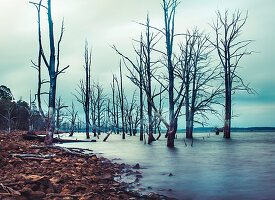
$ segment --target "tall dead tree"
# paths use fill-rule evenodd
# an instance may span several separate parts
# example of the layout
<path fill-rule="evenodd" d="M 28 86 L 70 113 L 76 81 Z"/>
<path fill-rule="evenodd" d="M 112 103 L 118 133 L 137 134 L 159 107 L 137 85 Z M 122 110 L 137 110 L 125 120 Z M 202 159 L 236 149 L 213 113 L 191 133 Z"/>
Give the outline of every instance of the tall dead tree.
<path fill-rule="evenodd" d="M 101 122 L 103 121 L 105 108 L 104 106 L 105 100 L 105 95 L 103 93 L 103 87 L 98 83 L 96 84 L 94 89 L 96 90 L 96 102 L 95 100 L 96 104 L 96 108 L 97 122 L 97 129 L 99 136 L 101 132 L 101 126 L 102 126 Z"/>
<path fill-rule="evenodd" d="M 64 105 L 62 101 L 62 99 L 60 96 L 57 100 L 56 105 L 56 131 L 54 132 L 59 133 L 61 124 L 63 120 L 64 116 L 64 115 L 65 114 L 60 111 L 64 108 L 66 108 L 69 106 Z"/>
<path fill-rule="evenodd" d="M 244 90 L 249 93 L 253 93 L 253 90 L 249 86 L 249 85 L 244 83 L 243 79 L 237 73 L 241 59 L 246 55 L 250 55 L 252 52 L 247 50 L 247 46 L 253 41 L 249 40 L 241 40 L 240 38 L 241 32 L 247 20 L 248 16 L 247 14 L 243 17 L 241 11 L 235 11 L 230 19 L 227 9 L 223 14 L 219 11 L 217 11 L 217 18 L 216 22 L 213 22 L 212 27 L 215 33 L 215 39 L 211 43 L 215 48 L 217 52 L 222 69 L 224 81 L 225 91 L 225 110 L 224 133 L 224 138 L 230 138 L 230 134 L 232 113 L 232 102 L 231 97 L 236 91 L 240 90 Z"/>
<path fill-rule="evenodd" d="M 145 41 L 143 39 L 142 33 L 140 40 L 135 42 L 137 42 L 140 44 L 140 50 L 134 49 L 138 57 L 137 62 L 134 62 L 127 57 L 123 54 L 113 45 L 113 48 L 118 54 L 122 56 L 125 65 L 131 75 L 127 77 L 135 84 L 135 85 L 139 87 L 140 91 L 140 106 L 141 124 L 140 122 L 141 127 L 140 140 L 143 140 L 143 96 L 142 92 L 145 91 L 147 97 L 148 113 L 148 121 L 149 133 L 148 144 L 152 143 L 155 139 L 153 135 L 153 106 L 152 104 L 153 100 L 157 95 L 153 94 L 152 89 L 153 68 L 157 61 L 152 61 L 151 54 L 154 50 L 154 46 L 158 43 L 157 35 L 151 32 L 151 28 L 150 24 L 149 15 L 147 15 L 147 20 L 145 26 L 146 26 Z M 128 67 L 127 64 L 128 63 L 133 66 L 133 70 Z"/>
<path fill-rule="evenodd" d="M 115 79 L 113 74 L 113 81 L 111 85 L 112 93 L 112 104 L 113 108 L 112 113 L 113 119 L 113 123 L 115 131 L 116 132 L 118 133 L 118 125 L 117 121 L 116 108 L 115 93 Z"/>
<path fill-rule="evenodd" d="M 46 6 L 42 4 L 42 0 L 38 3 L 31 2 L 32 4 L 37 5 L 38 5 L 39 9 L 39 17 L 40 15 L 40 8 L 42 7 L 46 9 L 47 10 L 48 26 L 49 37 L 50 55 L 49 59 L 47 59 L 44 53 L 41 41 L 41 34 L 39 34 L 39 46 L 40 50 L 39 51 L 39 55 L 41 52 L 41 56 L 48 70 L 50 82 L 49 96 L 48 111 L 48 132 L 45 138 L 45 144 L 47 145 L 52 144 L 53 140 L 53 136 L 55 129 L 55 109 L 56 90 L 57 78 L 59 74 L 64 73 L 64 72 L 69 66 L 69 65 L 60 70 L 59 68 L 60 62 L 60 46 L 64 31 L 64 20 L 62 23 L 61 31 L 59 39 L 57 45 L 57 56 L 56 53 L 54 38 L 54 32 L 52 16 L 51 9 L 51 0 L 48 0 Z M 39 27 L 40 25 L 40 20 L 39 22 Z"/>
<path fill-rule="evenodd" d="M 167 146 L 172 147 L 174 147 L 174 142 L 175 136 L 177 129 L 177 117 L 175 113 L 175 105 L 180 98 L 182 89 L 183 87 L 180 88 L 180 92 L 179 93 L 175 100 L 174 93 L 174 89 L 175 91 L 174 84 L 174 76 L 173 53 L 173 46 L 175 34 L 174 31 L 174 24 L 176 7 L 178 6 L 178 1 L 176 0 L 163 0 L 162 9 L 163 7 L 165 26 L 164 31 L 160 31 L 165 35 L 166 43 L 166 58 L 168 73 L 168 83 L 169 105 L 169 125 L 167 133 L 168 137 L 167 138 Z M 181 101 L 178 108 L 182 106 L 182 105 Z"/>
<path fill-rule="evenodd" d="M 125 127 L 124 110 L 124 100 L 123 83 L 122 73 L 121 66 L 121 61 L 120 64 L 120 86 L 117 79 L 115 76 L 115 80 L 117 84 L 118 95 L 119 99 L 121 113 L 122 129 L 122 139 L 125 139 Z"/>
<path fill-rule="evenodd" d="M 149 15 L 147 14 L 146 33 L 146 43 L 141 43 L 143 44 L 142 49 L 143 47 L 143 52 L 145 64 L 145 74 L 147 75 L 146 79 L 147 85 L 147 93 L 148 97 L 147 99 L 148 111 L 149 129 L 148 144 L 151 144 L 155 139 L 153 135 L 153 125 L 152 106 L 150 102 L 151 101 L 153 101 L 152 94 L 152 80 L 151 82 L 152 76 L 152 68 L 151 53 L 153 49 L 153 48 L 156 43 L 153 43 L 155 38 L 156 38 L 156 35 L 152 34 L 150 28 L 150 24 Z"/>
<path fill-rule="evenodd" d="M 42 80 L 42 66 L 41 68 L 42 60 L 43 50 L 42 46 L 41 27 L 41 12 L 42 0 L 40 0 L 39 3 L 37 3 L 29 2 L 36 6 L 37 11 L 38 27 L 38 45 L 39 43 L 38 58 L 37 63 L 31 61 L 33 65 L 32 67 L 34 67 L 38 72 L 38 82 L 37 93 L 35 97 L 37 97 L 38 107 L 40 113 L 43 118 L 44 122 L 46 122 L 46 118 L 44 112 L 42 108 L 41 101 L 41 95 L 45 93 L 43 93 L 41 92 L 41 88 L 43 84 L 48 83 L 48 81 Z"/>
<path fill-rule="evenodd" d="M 143 100 L 142 79 L 143 73 L 139 73 L 139 92 L 140 96 L 139 94 L 140 99 L 139 97 L 140 104 L 139 109 L 140 107 L 140 141 L 143 141 L 143 126 L 144 128 L 143 121 L 144 123 L 143 118 L 143 109 L 144 105 L 143 104 Z M 140 46 L 139 59 L 139 71 L 142 72 L 143 68 L 143 59 L 142 61 L 143 49 L 142 44 L 140 41 Z M 143 40 L 142 38 L 142 34 L 140 40 L 141 41 Z"/>
<path fill-rule="evenodd" d="M 71 128 L 69 136 L 73 136 L 75 127 L 75 125 L 77 117 L 77 113 L 79 113 L 75 110 L 75 106 L 72 100 L 72 104 L 70 109 L 67 109 L 69 113 L 69 121 L 71 125 Z"/>
<path fill-rule="evenodd" d="M 86 129 L 86 138 L 89 139 L 90 137 L 89 133 L 90 121 L 89 119 L 90 115 L 90 108 L 91 88 L 91 64 L 92 60 L 91 55 L 91 51 L 89 51 L 88 47 L 88 43 L 89 42 L 85 41 L 84 60 L 84 67 L 83 65 L 85 72 L 85 80 L 80 80 L 80 84 L 78 85 L 78 89 L 76 90 L 77 94 L 75 96 L 78 102 L 82 104 L 85 115 Z"/>
<path fill-rule="evenodd" d="M 182 80 L 185 86 L 185 106 L 186 128 L 186 138 L 193 138 L 193 131 L 194 123 L 198 123 L 204 126 L 205 121 L 208 119 L 206 113 L 209 112 L 217 114 L 217 110 L 213 109 L 213 105 L 219 104 L 218 100 L 222 92 L 220 86 L 214 87 L 213 84 L 217 84 L 218 75 L 217 71 L 217 67 L 214 68 L 210 66 L 210 53 L 211 51 L 208 36 L 201 33 L 195 28 L 190 34 L 189 30 L 185 35 L 185 43 L 180 45 L 181 55 L 180 55 L 178 64 L 175 68 L 175 76 Z"/>

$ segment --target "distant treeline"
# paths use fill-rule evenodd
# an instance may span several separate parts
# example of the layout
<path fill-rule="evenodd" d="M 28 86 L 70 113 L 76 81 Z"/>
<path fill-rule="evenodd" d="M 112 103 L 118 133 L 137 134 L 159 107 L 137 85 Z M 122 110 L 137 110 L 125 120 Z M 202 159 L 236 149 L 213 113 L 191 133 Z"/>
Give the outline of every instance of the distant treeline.
<path fill-rule="evenodd" d="M 249 127 L 245 128 L 233 127 L 231 129 L 232 132 L 275 132 L 275 127 Z M 194 132 L 214 132 L 216 131 L 216 127 L 197 127 L 199 128 L 194 128 Z M 183 129 L 179 129 L 178 132 L 184 132 L 187 130 Z"/>
<path fill-rule="evenodd" d="M 12 130 L 29 130 L 30 126 L 36 130 L 44 130 L 44 126 L 42 120 L 42 118 L 39 112 L 35 110 L 31 109 L 28 103 L 22 100 L 14 101 L 14 99 L 10 89 L 7 87 L 1 84 L 0 89 L 0 130 L 6 130 L 9 132 Z"/>

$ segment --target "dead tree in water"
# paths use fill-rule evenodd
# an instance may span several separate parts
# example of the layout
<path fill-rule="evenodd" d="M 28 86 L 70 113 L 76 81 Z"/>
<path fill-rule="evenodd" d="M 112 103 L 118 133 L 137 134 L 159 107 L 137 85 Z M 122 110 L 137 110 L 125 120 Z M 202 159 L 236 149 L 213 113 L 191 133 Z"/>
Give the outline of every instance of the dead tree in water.
<path fill-rule="evenodd" d="M 96 90 L 96 94 L 95 98 L 96 106 L 97 124 L 97 129 L 99 136 L 101 132 L 101 122 L 104 116 L 104 112 L 105 110 L 104 106 L 105 100 L 105 95 L 103 93 L 103 88 L 98 82 L 94 87 L 93 91 L 94 90 Z"/>
<path fill-rule="evenodd" d="M 124 115 L 124 99 L 123 84 L 122 74 L 121 65 L 121 61 L 120 64 L 120 86 L 117 79 L 115 76 L 115 80 L 117 84 L 117 88 L 118 92 L 121 113 L 122 129 L 122 139 L 125 139 L 125 126 L 124 122 L 125 124 Z"/>
<path fill-rule="evenodd" d="M 116 108 L 115 93 L 115 78 L 113 74 L 113 81 L 111 85 L 112 93 L 112 103 L 113 109 L 111 113 L 112 113 L 113 123 L 115 132 L 118 133 L 118 124 Z"/>
<path fill-rule="evenodd" d="M 75 110 L 75 106 L 72 100 L 72 104 L 70 109 L 67 109 L 70 115 L 70 116 L 69 120 L 71 124 L 71 128 L 69 136 L 73 136 L 75 127 L 75 123 L 77 118 L 77 113 L 79 113 Z"/>
<path fill-rule="evenodd" d="M 158 95 L 152 94 L 152 87 L 153 67 L 157 62 L 152 61 L 151 56 L 152 51 L 154 50 L 154 46 L 157 44 L 158 40 L 156 40 L 157 36 L 151 32 L 149 16 L 147 14 L 146 33 L 146 41 L 143 40 L 142 34 L 139 42 L 140 46 L 140 50 L 135 50 L 138 57 L 136 64 L 126 56 L 119 51 L 114 45 L 113 48 L 118 54 L 122 56 L 125 65 L 131 75 L 127 77 L 135 84 L 135 85 L 139 87 L 140 91 L 140 114 L 141 118 L 140 121 L 141 129 L 140 136 L 140 140 L 143 140 L 143 98 L 142 91 L 144 90 L 146 94 L 147 98 L 148 110 L 148 121 L 149 133 L 148 144 L 152 143 L 155 139 L 153 135 L 153 104 L 152 106 L 153 99 Z M 128 67 L 127 64 L 128 63 L 133 66 L 133 70 Z"/>
<path fill-rule="evenodd" d="M 91 50 L 90 53 L 88 47 L 88 43 L 89 42 L 85 41 L 85 45 L 84 62 L 85 63 L 83 67 L 84 67 L 85 73 L 85 82 L 84 80 L 80 80 L 80 84 L 78 85 L 78 89 L 76 90 L 77 94 L 78 95 L 74 95 L 76 98 L 78 102 L 82 104 L 85 115 L 86 129 L 86 137 L 87 139 L 90 138 L 89 132 L 90 122 L 89 118 L 90 116 L 90 108 L 91 86 L 91 64 L 92 60 L 91 55 Z"/>
<path fill-rule="evenodd" d="M 57 45 L 57 56 L 55 53 L 56 49 L 55 48 L 54 36 L 53 23 L 51 9 L 51 0 L 47 0 L 47 7 L 41 4 L 42 0 L 38 3 L 30 2 L 33 4 L 39 7 L 39 16 L 40 14 L 40 9 L 41 7 L 46 8 L 47 12 L 48 21 L 49 35 L 50 57 L 48 60 L 45 55 L 42 47 L 42 43 L 39 43 L 40 48 L 39 53 L 41 53 L 42 58 L 48 70 L 50 81 L 49 97 L 48 112 L 48 132 L 45 138 L 45 145 L 49 145 L 53 143 L 53 134 L 55 130 L 55 114 L 56 110 L 55 106 L 56 92 L 56 88 L 57 78 L 59 74 L 64 73 L 64 71 L 70 66 L 64 67 L 64 68 L 60 70 L 59 68 L 60 62 L 60 46 L 62 38 L 64 31 L 64 23 L 62 22 L 61 32 Z M 39 42 L 41 39 L 41 33 L 39 36 Z"/>
<path fill-rule="evenodd" d="M 177 121 L 182 107 L 184 103 L 184 93 L 183 95 L 184 88 L 184 84 L 180 83 L 179 85 L 175 85 L 175 69 L 174 56 L 173 47 L 174 43 L 174 39 L 176 35 L 174 31 L 175 12 L 179 2 L 178 0 L 163 0 L 162 6 L 164 17 L 164 23 L 165 25 L 163 29 L 159 29 L 151 26 L 149 27 L 156 30 L 165 37 L 166 51 L 167 52 L 163 52 L 159 50 L 156 51 L 163 55 L 165 59 L 164 59 L 163 63 L 167 68 L 168 73 L 168 77 L 163 77 L 167 82 L 168 87 L 164 85 L 160 80 L 159 83 L 164 86 L 164 90 L 168 90 L 169 110 L 169 123 L 167 123 L 165 119 L 161 116 L 154 104 L 153 100 L 149 98 L 149 101 L 158 117 L 163 123 L 167 129 L 167 147 L 174 147 L 174 142 L 175 136 L 177 129 Z M 148 25 L 140 23 L 146 27 Z"/>
<path fill-rule="evenodd" d="M 221 74 L 224 80 L 225 90 L 225 110 L 224 133 L 224 138 L 230 138 L 231 121 L 232 109 L 232 104 L 231 97 L 236 91 L 240 90 L 244 90 L 249 93 L 253 93 L 253 89 L 250 88 L 249 85 L 244 83 L 243 79 L 239 76 L 237 72 L 239 67 L 239 62 L 245 55 L 249 55 L 253 52 L 247 50 L 247 46 L 253 41 L 249 40 L 239 40 L 239 37 L 248 17 L 247 13 L 243 18 L 241 12 L 237 11 L 233 13 L 231 19 L 229 18 L 227 9 L 222 16 L 219 10 L 217 13 L 217 21 L 212 23 L 212 27 L 216 35 L 216 39 L 211 42 L 215 48 L 217 52 L 222 68 L 223 75 Z"/>
<path fill-rule="evenodd" d="M 127 123 L 129 128 L 129 133 L 131 137 L 133 135 L 134 125 L 134 111 L 136 106 L 136 102 L 135 98 L 136 94 L 136 90 L 135 90 L 132 96 L 131 102 L 128 102 L 127 98 L 126 100 L 125 98 L 126 102 L 125 108 L 126 114 L 125 123 Z"/>
<path fill-rule="evenodd" d="M 143 141 L 143 126 L 144 128 L 143 121 L 144 123 L 143 114 L 143 109 L 144 105 L 143 104 L 143 100 L 142 79 L 143 73 L 139 73 L 139 87 L 138 85 L 139 89 L 140 99 L 139 98 L 140 102 L 140 106 L 139 104 L 140 112 L 139 110 L 140 114 L 140 141 Z M 140 43 L 139 61 L 139 71 L 142 72 L 143 68 L 143 63 L 142 58 L 143 52 L 142 43 Z M 142 40 L 142 34 L 141 36 L 141 42 Z"/>
<path fill-rule="evenodd" d="M 64 117 L 64 113 L 63 113 L 60 111 L 64 108 L 66 108 L 69 106 L 64 105 L 62 101 L 61 97 L 59 97 L 56 103 L 56 131 L 58 134 L 60 130 L 60 126 L 62 122 Z"/>
<path fill-rule="evenodd" d="M 186 133 L 186 138 L 193 138 L 193 131 L 194 123 L 198 123 L 204 126 L 203 119 L 208 119 L 206 112 L 210 112 L 217 115 L 217 111 L 213 109 L 212 105 L 219 104 L 218 100 L 222 92 L 219 86 L 214 88 L 213 84 L 216 84 L 218 76 L 217 71 L 217 67 L 215 68 L 210 67 L 210 55 L 211 49 L 209 48 L 210 44 L 208 43 L 209 37 L 201 33 L 196 29 L 190 33 L 188 30 L 185 36 L 185 43 L 180 45 L 181 53 L 178 64 L 175 69 L 175 76 L 181 79 L 185 86 L 185 101 Z"/>

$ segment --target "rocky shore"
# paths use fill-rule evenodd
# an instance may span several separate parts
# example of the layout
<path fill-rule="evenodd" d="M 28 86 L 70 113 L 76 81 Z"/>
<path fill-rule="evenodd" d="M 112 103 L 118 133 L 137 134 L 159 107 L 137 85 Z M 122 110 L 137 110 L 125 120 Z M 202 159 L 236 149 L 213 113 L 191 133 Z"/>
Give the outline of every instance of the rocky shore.
<path fill-rule="evenodd" d="M 33 145 L 44 145 L 41 142 L 24 140 L 22 136 L 23 132 L 18 131 L 10 133 L 0 132 L 0 199 L 65 199 L 82 199 L 80 200 L 90 199 L 169 199 L 167 197 L 153 193 L 146 195 L 142 195 L 136 191 L 131 191 L 129 185 L 116 181 L 116 177 L 120 176 L 124 173 L 132 174 L 140 176 L 140 172 L 135 169 L 125 169 L 125 164 L 121 164 L 113 163 L 103 158 L 99 158 L 90 152 L 87 156 L 81 156 L 84 150 L 71 150 L 77 154 L 72 154 L 61 149 L 47 148 L 33 148 Z"/>

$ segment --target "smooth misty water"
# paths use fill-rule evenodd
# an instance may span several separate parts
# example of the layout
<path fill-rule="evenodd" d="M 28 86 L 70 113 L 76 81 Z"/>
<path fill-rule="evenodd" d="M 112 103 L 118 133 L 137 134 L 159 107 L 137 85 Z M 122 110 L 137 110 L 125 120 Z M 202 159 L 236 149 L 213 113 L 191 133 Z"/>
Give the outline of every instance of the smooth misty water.
<path fill-rule="evenodd" d="M 139 163 L 143 169 L 140 169 L 144 178 L 140 179 L 141 187 L 145 188 L 147 193 L 152 191 L 179 199 L 275 199 L 275 133 L 232 133 L 232 138 L 229 140 L 223 139 L 222 134 L 218 136 L 214 134 L 204 133 L 195 133 L 193 147 L 190 147 L 191 141 L 186 139 L 187 147 L 183 139 L 184 134 L 178 134 L 178 138 L 175 142 L 176 149 L 166 148 L 166 139 L 162 138 L 151 145 L 146 145 L 139 141 L 139 136 L 132 137 L 128 136 L 126 140 L 122 140 L 120 135 L 111 135 L 106 143 L 102 142 L 105 134 L 95 143 L 74 143 L 66 144 L 63 146 L 73 147 L 89 148 L 109 159 L 121 158 L 117 162 L 131 164 Z M 79 139 L 85 138 L 84 133 L 73 136 Z M 174 176 L 168 176 L 170 172 Z M 153 189 L 148 189 L 149 185 Z"/>

